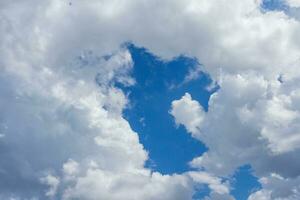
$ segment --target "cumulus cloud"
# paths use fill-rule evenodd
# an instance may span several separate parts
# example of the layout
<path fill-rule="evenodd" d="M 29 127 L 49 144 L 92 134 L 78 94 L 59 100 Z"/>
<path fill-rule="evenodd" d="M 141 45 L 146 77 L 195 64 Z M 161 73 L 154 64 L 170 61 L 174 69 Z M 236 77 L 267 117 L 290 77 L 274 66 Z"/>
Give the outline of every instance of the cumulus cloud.
<path fill-rule="evenodd" d="M 261 184 L 262 184 L 264 189 L 258 191 L 252 194 L 249 198 L 249 200 L 259 199 L 262 200 L 272 200 L 270 199 L 279 200 L 295 200 L 300 198 L 300 181 L 299 177 L 295 179 L 285 178 L 277 174 L 272 173 L 267 177 L 262 177 L 260 180 Z"/>
<path fill-rule="evenodd" d="M 255 73 L 245 73 L 247 74 L 229 75 L 223 75 L 221 87 L 219 91 L 212 95 L 209 104 L 209 111 L 205 114 L 202 122 L 198 124 L 199 129 L 195 129 L 191 131 L 194 137 L 197 138 L 206 144 L 209 150 L 200 157 L 194 159 L 190 164 L 194 167 L 204 168 L 214 174 L 225 176 L 233 174 L 236 168 L 249 163 L 254 168 L 256 176 L 269 176 L 273 171 L 284 178 L 278 180 L 277 190 L 275 185 L 268 184 L 269 189 L 256 192 L 250 199 L 275 199 L 271 196 L 280 188 L 290 196 L 294 196 L 298 194 L 298 189 L 293 189 L 289 190 L 282 186 L 286 184 L 285 180 L 288 179 L 292 188 L 298 185 L 297 180 L 300 174 L 299 168 L 300 164 L 297 156 L 300 150 L 299 133 L 299 107 L 297 107 L 295 101 L 298 87 L 292 82 L 296 80 L 286 80 L 282 83 L 276 79 L 269 80 Z M 191 107 L 185 108 L 188 112 Z M 188 130 L 189 124 L 185 124 Z M 266 187 L 267 183 L 262 186 Z"/>
<path fill-rule="evenodd" d="M 183 125 L 186 127 L 188 131 L 193 133 L 196 132 L 201 125 L 205 113 L 199 103 L 191 98 L 191 96 L 189 93 L 185 93 L 185 95 L 179 100 L 175 100 L 172 102 L 172 106 L 170 112 L 170 114 L 174 116 L 176 124 L 179 125 Z"/>
<path fill-rule="evenodd" d="M 212 192 L 212 193 L 222 197 L 229 197 L 229 188 L 227 184 L 223 183 L 221 179 L 205 172 L 190 172 L 180 175 L 163 175 L 159 173 L 143 169 L 127 171 L 116 172 L 109 170 L 104 170 L 94 165 L 86 165 L 79 168 L 83 173 L 77 176 L 75 180 L 74 187 L 70 187 L 64 192 L 63 199 L 110 199 L 115 200 L 119 199 L 134 200 L 143 199 L 147 200 L 156 199 L 166 200 L 177 199 L 175 200 L 191 199 L 194 193 L 193 188 L 196 185 L 208 185 Z"/>
<path fill-rule="evenodd" d="M 172 176 L 166 175 L 162 175 L 158 173 L 150 173 L 150 171 L 140 170 L 129 172 L 124 171 L 118 173 L 108 170 L 103 170 L 100 168 L 90 168 L 85 169 L 84 175 L 77 177 L 74 187 L 68 188 L 64 193 L 63 199 L 87 199 L 91 200 L 95 199 L 109 199 L 113 200 L 122 199 L 130 200 L 147 199 L 186 199 L 192 199 L 192 182 L 187 177 L 178 175 Z"/>
<path fill-rule="evenodd" d="M 14 198 L 18 199 L 35 198 L 42 199 L 48 197 L 52 199 L 131 199 L 192 199 L 194 192 L 193 188 L 197 184 L 209 184 L 205 180 L 201 182 L 195 181 L 188 175 L 162 175 L 144 168 L 144 164 L 147 158 L 147 153 L 139 142 L 137 135 L 122 116 L 122 110 L 127 106 L 127 99 L 121 90 L 113 85 L 120 80 L 131 80 L 128 74 L 132 66 L 131 56 L 128 51 L 122 49 L 106 59 L 89 53 L 90 58 L 84 60 L 80 57 L 77 61 L 64 68 L 55 69 L 44 66 L 33 67 L 29 66 L 25 75 L 11 70 L 2 69 L 1 78 L 1 93 L 5 98 L 1 98 L 1 123 L 5 125 L 5 139 L 1 143 L 1 186 L 1 193 L 4 198 Z M 31 185 L 29 190 L 25 185 Z M 17 181 L 20 186 L 15 186 Z M 127 85 L 128 81 L 123 84 Z"/>
<path fill-rule="evenodd" d="M 63 165 L 63 171 L 66 176 L 71 177 L 77 174 L 77 164 L 73 159 L 81 160 L 86 159 L 93 160 L 104 168 L 117 170 L 121 165 L 123 169 L 142 168 L 147 157 L 147 153 L 139 143 L 137 134 L 131 130 L 128 122 L 122 118 L 121 113 L 127 102 L 125 95 L 118 89 L 111 85 L 110 81 L 112 77 L 103 82 L 98 82 L 96 71 L 97 67 L 103 76 L 106 65 L 113 70 L 107 73 L 114 73 L 114 66 L 120 66 L 122 70 L 131 68 L 131 58 L 128 52 L 123 50 L 118 52 L 108 60 L 99 60 L 98 66 L 92 66 L 88 63 L 81 61 L 76 65 L 72 65 L 68 68 L 57 70 L 39 65 L 35 70 L 31 65 L 25 75 L 11 70 L 2 69 L 1 78 L 1 94 L 5 97 L 1 99 L 1 123 L 6 125 L 5 140 L 1 141 L 2 152 L 1 167 L 1 178 L 2 192 L 28 193 L 24 185 L 31 185 L 32 195 L 37 195 L 38 191 L 43 188 L 38 180 L 45 171 L 53 171 L 54 174 L 59 172 L 64 162 L 70 160 Z M 49 175 L 40 180 L 51 187 L 47 196 L 53 196 L 57 188 L 57 182 L 53 175 Z M 113 148 L 95 141 L 102 139 L 113 144 Z M 15 187 L 15 181 L 19 182 L 19 187 Z M 10 177 L 13 172 L 14 174 L 15 180 Z M 119 74 L 117 76 L 124 76 Z"/>
<path fill-rule="evenodd" d="M 129 123 L 123 118 L 122 113 L 128 102 L 125 93 L 114 85 L 118 83 L 128 86 L 134 84 L 134 79 L 129 75 L 133 65 L 130 53 L 124 47 L 105 56 L 91 50 L 84 50 L 79 54 L 74 54 L 72 59 L 49 61 L 47 52 L 32 58 L 28 52 L 23 52 L 24 57 L 20 58 L 14 52 L 14 48 L 1 49 L 10 57 L 3 61 L 3 67 L 1 67 L 0 92 L 3 97 L 0 102 L 1 111 L 1 130 L 5 136 L 1 138 L 1 181 L 1 198 L 26 199 L 42 199 L 46 198 L 55 199 L 127 199 L 192 199 L 194 192 L 194 187 L 199 184 L 212 184 L 206 179 L 200 179 L 194 180 L 189 174 L 175 175 L 163 175 L 157 172 L 152 172 L 144 167 L 145 162 L 148 158 L 147 153 L 139 142 L 138 136 L 130 127 Z M 31 47 L 24 45 L 24 49 Z"/>
<path fill-rule="evenodd" d="M 278 11 L 263 13 L 260 8 L 260 1 L 249 0 L 243 1 L 234 0 L 229 5 L 227 1 L 208 0 L 198 1 L 191 0 L 165 1 L 153 1 L 146 3 L 134 0 L 120 2 L 103 0 L 86 2 L 73 0 L 71 7 L 67 2 L 57 0 L 40 3 L 36 3 L 32 0 L 33 4 L 20 2 L 12 4 L 4 0 L 2 8 L 3 17 L 2 30 L 11 29 L 20 39 L 20 34 L 17 30 L 23 28 L 27 32 L 23 35 L 29 38 L 36 38 L 35 43 L 40 49 L 52 56 L 57 57 L 52 62 L 62 61 L 86 48 L 95 49 L 99 52 L 109 52 L 119 46 L 124 41 L 132 41 L 138 45 L 146 47 L 163 58 L 170 58 L 179 54 L 186 54 L 198 58 L 211 75 L 216 76 L 220 67 L 227 71 L 234 72 L 252 69 L 258 70 L 265 74 L 271 75 L 285 71 L 285 66 L 299 58 L 299 41 L 297 36 L 299 32 L 299 22 Z M 4 40 L 9 45 L 14 45 L 14 41 Z M 20 51 L 25 43 L 21 45 L 15 51 Z M 60 43 L 69 43 L 61 47 Z M 15 26 L 10 26 L 12 21 Z M 13 9 L 15 5 L 19 9 Z"/>

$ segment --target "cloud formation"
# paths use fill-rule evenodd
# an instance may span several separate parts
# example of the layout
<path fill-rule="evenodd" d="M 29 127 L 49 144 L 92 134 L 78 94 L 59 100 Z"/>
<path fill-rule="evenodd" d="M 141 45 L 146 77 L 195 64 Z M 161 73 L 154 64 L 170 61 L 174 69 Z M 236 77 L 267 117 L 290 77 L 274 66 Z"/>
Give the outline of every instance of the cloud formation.
<path fill-rule="evenodd" d="M 33 0 L 21 1 L 1 0 L 0 5 L 0 95 L 0 151 L 0 198 L 28 199 L 33 198 L 98 199 L 192 199 L 194 184 L 208 184 L 212 190 L 209 199 L 230 199 L 228 186 L 218 176 L 229 176 L 239 166 L 250 163 L 261 181 L 263 188 L 251 195 L 248 199 L 297 199 L 299 192 L 300 163 L 298 158 L 300 145 L 299 128 L 299 93 L 300 24 L 297 20 L 280 11 L 263 11 L 258 0 L 233 0 L 229 3 L 224 0 L 183 0 L 151 1 L 129 0 L 122 1 L 110 0 L 73 1 L 69 2 L 60 0 L 44 1 Z M 181 54 L 195 57 L 203 64 L 204 68 L 222 88 L 211 97 L 208 113 L 204 112 L 200 105 L 187 94 L 180 99 L 173 101 L 171 113 L 177 124 L 183 124 L 190 133 L 208 146 L 209 151 L 202 156 L 193 160 L 190 164 L 205 171 L 176 175 L 163 175 L 143 167 L 148 157 L 137 136 L 121 113 L 128 103 L 126 96 L 115 84 L 119 83 L 129 87 L 135 81 L 129 74 L 132 64 L 131 53 L 119 46 L 128 41 L 147 48 L 165 60 Z M 291 7 L 298 7 L 297 1 L 287 1 Z M 286 184 L 294 189 L 284 189 Z"/>
<path fill-rule="evenodd" d="M 267 177 L 275 173 L 282 178 L 277 178 L 276 185 L 261 181 L 263 187 L 269 189 L 257 192 L 249 198 L 252 199 L 276 199 L 280 197 L 284 194 L 284 199 L 295 199 L 299 192 L 298 184 L 300 164 L 297 156 L 300 152 L 299 129 L 299 110 L 297 98 L 298 89 L 297 85 L 292 82 L 295 80 L 285 80 L 282 84 L 279 80 L 268 81 L 261 75 L 250 73 L 245 74 L 227 75 L 223 76 L 220 90 L 212 95 L 210 101 L 209 111 L 203 115 L 199 115 L 204 119 L 198 124 L 194 125 L 197 129 L 190 129 L 190 120 L 180 120 L 186 129 L 191 132 L 194 137 L 202 141 L 210 149 L 200 157 L 194 159 L 190 164 L 194 167 L 203 168 L 211 173 L 223 176 L 227 176 L 234 173 L 235 169 L 246 164 L 251 164 L 255 171 L 255 175 L 259 177 Z M 180 102 L 184 105 L 186 112 L 194 108 L 185 101 L 186 95 L 172 103 Z M 292 189 L 283 188 L 287 179 Z M 180 115 L 181 118 L 187 118 L 191 115 Z M 195 103 L 195 100 L 189 99 Z M 174 115 L 177 120 L 178 116 Z"/>
<path fill-rule="evenodd" d="M 130 127 L 128 122 L 123 118 L 122 113 L 128 102 L 126 95 L 120 89 L 116 87 L 116 83 L 128 86 L 134 84 L 134 80 L 128 75 L 133 65 L 130 53 L 125 49 L 121 49 L 106 56 L 99 56 L 91 51 L 84 51 L 79 55 L 75 55 L 69 62 L 65 61 L 59 66 L 52 67 L 47 64 L 48 60 L 41 59 L 41 65 L 35 65 L 25 59 L 23 67 L 18 65 L 5 65 L 1 70 L 1 85 L 0 92 L 3 97 L 0 104 L 1 108 L 1 125 L 2 129 L 1 148 L 1 198 L 28 199 L 103 199 L 126 199 L 130 200 L 151 199 L 192 199 L 195 186 L 201 184 L 213 185 L 212 192 L 228 195 L 229 190 L 219 191 L 218 187 L 223 188 L 228 187 L 212 175 L 203 172 L 205 176 L 194 179 L 197 173 L 177 175 L 163 175 L 143 167 L 148 158 L 147 153 L 139 142 L 138 136 Z M 19 60 L 15 58 L 13 62 Z"/>

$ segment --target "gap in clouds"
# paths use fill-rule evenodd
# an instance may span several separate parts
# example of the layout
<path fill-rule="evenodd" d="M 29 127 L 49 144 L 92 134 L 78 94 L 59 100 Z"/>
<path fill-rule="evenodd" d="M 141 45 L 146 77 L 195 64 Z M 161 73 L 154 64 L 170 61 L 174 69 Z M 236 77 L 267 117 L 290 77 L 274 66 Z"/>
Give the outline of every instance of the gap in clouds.
<path fill-rule="evenodd" d="M 134 64 L 132 75 L 136 82 L 134 86 L 128 87 L 118 85 L 128 96 L 131 105 L 124 111 L 124 116 L 129 122 L 131 126 L 139 135 L 140 141 L 149 153 L 149 159 L 146 165 L 154 171 L 158 171 L 164 174 L 180 173 L 192 170 L 188 163 L 194 158 L 202 154 L 208 150 L 204 144 L 193 138 L 187 132 L 183 126 L 176 127 L 174 120 L 169 113 L 171 102 L 175 99 L 179 99 L 187 92 L 191 94 L 193 99 L 198 101 L 205 110 L 208 111 L 208 102 L 211 95 L 219 89 L 218 87 L 207 89 L 214 83 L 209 75 L 199 70 L 202 67 L 196 59 L 183 56 L 177 57 L 169 61 L 165 61 L 154 55 L 145 48 L 141 48 L 129 43 L 125 45 L 131 53 Z M 248 165 L 240 167 L 233 176 L 234 181 L 232 191 L 232 195 L 239 200 L 246 200 L 251 192 L 261 187 L 256 177 L 253 176 L 251 166 Z M 209 193 L 209 188 L 201 187 L 196 189 L 196 193 L 193 199 L 201 199 Z M 198 73 L 195 76 L 187 81 L 187 77 L 193 71 Z"/>
<path fill-rule="evenodd" d="M 285 0 L 263 0 L 261 6 L 263 12 L 274 11 L 281 11 L 285 13 L 288 16 L 297 20 L 300 20 L 300 8 L 298 7 L 293 7 L 289 6 Z"/>
<path fill-rule="evenodd" d="M 267 11 L 284 11 L 284 12 L 288 10 L 289 8 L 289 7 L 285 2 L 284 0 L 263 0 L 261 6 L 261 8 Z"/>
<path fill-rule="evenodd" d="M 246 166 L 242 166 L 238 169 L 237 169 L 235 174 L 233 177 L 234 180 L 232 184 L 232 189 L 233 187 L 231 194 L 238 200 L 247 200 L 250 194 L 261 189 L 261 185 L 258 181 L 257 178 L 252 175 L 253 173 L 253 171 L 250 165 L 244 165 Z"/>
<path fill-rule="evenodd" d="M 140 140 L 148 152 L 150 158 L 146 165 L 154 171 L 158 171 L 164 174 L 181 173 L 190 170 L 188 163 L 195 157 L 204 153 L 207 149 L 204 144 L 192 138 L 186 131 L 183 126 L 176 127 L 173 118 L 169 113 L 171 102 L 175 99 L 179 99 L 186 92 L 191 93 L 207 111 L 208 105 L 208 100 L 212 92 L 210 92 L 205 89 L 211 82 L 210 76 L 202 72 L 199 74 L 199 78 L 183 83 L 185 78 L 189 71 L 199 66 L 198 62 L 194 59 L 181 56 L 169 61 L 164 61 L 150 53 L 145 49 L 136 47 L 132 44 L 127 44 L 128 48 L 131 53 L 134 64 L 132 75 L 136 82 L 134 86 L 127 88 L 121 88 L 128 94 L 130 101 L 130 106 L 124 113 L 125 117 L 130 123 L 133 130 L 139 133 Z"/>

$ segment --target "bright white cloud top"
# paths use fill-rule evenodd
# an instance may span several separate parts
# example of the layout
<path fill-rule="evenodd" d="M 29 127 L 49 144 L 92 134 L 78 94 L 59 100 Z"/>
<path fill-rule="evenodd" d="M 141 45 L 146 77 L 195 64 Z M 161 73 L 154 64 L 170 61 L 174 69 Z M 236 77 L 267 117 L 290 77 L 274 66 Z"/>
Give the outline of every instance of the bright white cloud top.
<path fill-rule="evenodd" d="M 196 184 L 206 184 L 210 189 L 210 195 L 205 199 L 234 199 L 229 193 L 230 185 L 221 178 L 231 176 L 240 165 L 251 164 L 262 185 L 262 189 L 253 193 L 248 200 L 295 200 L 300 198 L 300 42 L 300 21 L 281 11 L 264 11 L 260 6 L 261 1 L 249 0 L 178 0 L 154 1 L 126 0 L 122 1 L 108 0 L 73 1 L 51 0 L 43 1 L 35 0 L 21 1 L 1 0 L 0 5 L 0 187 L 0 199 L 42 199 L 125 200 L 192 200 Z M 144 167 L 148 155 L 136 134 L 121 114 L 129 102 L 123 91 L 114 85 L 119 82 L 127 87 L 136 83 L 129 73 L 133 65 L 131 55 L 122 44 L 128 41 L 147 48 L 163 59 L 170 59 L 180 54 L 196 57 L 210 76 L 220 84 L 220 89 L 211 96 L 207 113 L 188 92 L 180 99 L 174 100 L 170 106 L 170 113 L 175 119 L 177 125 L 183 125 L 193 137 L 203 142 L 210 149 L 202 156 L 194 159 L 190 164 L 199 170 L 173 175 L 163 175 Z M 293 7 L 299 7 L 298 0 L 291 0 L 286 2 Z"/>

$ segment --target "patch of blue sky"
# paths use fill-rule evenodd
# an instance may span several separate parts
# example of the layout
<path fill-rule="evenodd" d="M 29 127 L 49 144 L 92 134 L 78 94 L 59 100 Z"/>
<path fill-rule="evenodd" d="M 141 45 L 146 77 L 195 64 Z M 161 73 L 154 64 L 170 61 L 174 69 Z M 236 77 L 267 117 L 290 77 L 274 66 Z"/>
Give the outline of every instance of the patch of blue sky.
<path fill-rule="evenodd" d="M 254 192 L 260 189 L 261 189 L 261 184 L 260 184 L 255 176 L 253 176 L 253 171 L 250 165 L 244 165 L 246 166 L 242 166 L 238 169 L 233 177 L 232 189 L 231 194 L 238 200 L 247 200 L 249 195 Z"/>
<path fill-rule="evenodd" d="M 169 113 L 171 102 L 176 99 L 179 99 L 187 92 L 191 94 L 193 99 L 197 100 L 207 112 L 208 108 L 208 102 L 211 94 L 215 92 L 218 88 L 209 91 L 207 87 L 213 83 L 209 75 L 196 69 L 202 67 L 196 59 L 180 56 L 169 61 L 162 60 L 143 48 L 139 48 L 131 44 L 126 44 L 132 56 L 134 66 L 131 74 L 137 83 L 134 86 L 126 87 L 119 85 L 125 92 L 130 100 L 130 105 L 124 112 L 124 116 L 129 122 L 131 126 L 138 134 L 141 142 L 149 153 L 149 159 L 145 166 L 165 174 L 182 173 L 193 169 L 187 164 L 194 158 L 201 155 L 207 151 L 207 147 L 199 141 L 193 138 L 187 132 L 183 126 L 176 127 L 173 117 Z M 234 177 L 234 186 L 233 195 L 237 197 L 237 200 L 246 200 L 251 190 L 261 187 L 252 173 L 250 166 L 246 166 L 239 169 Z M 209 189 L 205 186 L 198 188 L 194 198 L 201 199 L 209 193 Z M 187 80 L 186 78 L 191 71 L 196 73 Z"/>
<path fill-rule="evenodd" d="M 281 10 L 284 11 L 288 10 L 289 7 L 286 4 L 284 0 L 263 0 L 261 6 L 264 10 L 268 11 L 272 11 L 277 10 L 277 11 Z"/>
<path fill-rule="evenodd" d="M 169 113 L 171 102 L 176 99 L 180 99 L 186 92 L 190 93 L 194 99 L 198 100 L 203 107 L 207 110 L 208 106 L 208 101 L 211 93 L 205 89 L 211 82 L 210 77 L 206 74 L 201 72 L 198 78 L 184 83 L 185 78 L 189 71 L 195 68 L 200 64 L 194 59 L 181 56 L 169 61 L 164 61 L 153 55 L 143 48 L 138 48 L 133 45 L 128 45 L 128 48 L 132 55 L 134 66 L 132 74 L 136 82 L 134 86 L 127 88 L 123 88 L 128 95 L 131 103 L 130 107 L 123 113 L 135 131 L 139 133 L 140 140 L 149 152 L 150 159 L 147 164 L 147 166 L 164 174 L 181 173 L 189 170 L 190 168 L 188 164 L 194 157 L 199 156 L 207 150 L 204 144 L 194 139 L 188 134 L 183 126 L 176 127 L 173 117 Z"/>
<path fill-rule="evenodd" d="M 284 1 L 286 0 L 263 0 L 261 5 L 262 11 L 281 11 L 285 13 L 288 16 L 295 19 L 300 20 L 300 8 L 297 8 L 291 7 Z"/>

